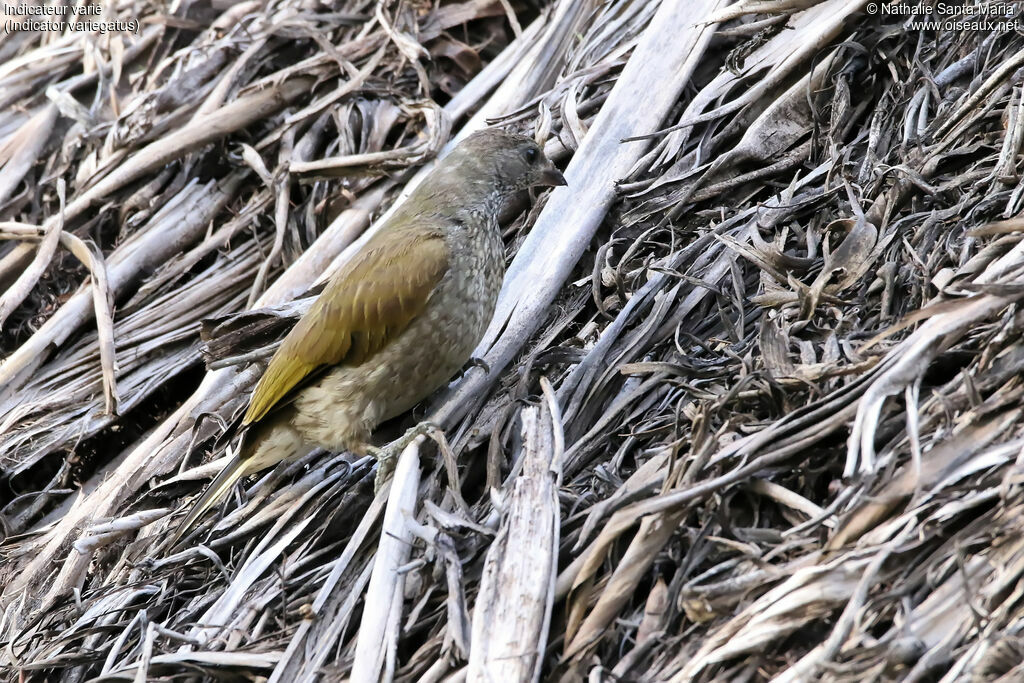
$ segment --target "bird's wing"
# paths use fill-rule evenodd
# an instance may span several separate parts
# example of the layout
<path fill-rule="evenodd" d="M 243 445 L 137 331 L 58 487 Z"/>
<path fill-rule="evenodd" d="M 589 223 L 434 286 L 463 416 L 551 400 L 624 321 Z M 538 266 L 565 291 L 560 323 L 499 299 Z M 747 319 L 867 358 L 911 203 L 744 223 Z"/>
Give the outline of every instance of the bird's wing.
<path fill-rule="evenodd" d="M 299 321 L 283 341 L 254 390 L 242 424 L 247 425 L 260 420 L 307 376 L 323 366 L 361 363 L 383 347 L 422 312 L 430 296 L 448 269 L 449 251 L 440 233 L 432 230 L 407 230 L 401 236 L 379 233 L 333 277 L 312 307 Z"/>

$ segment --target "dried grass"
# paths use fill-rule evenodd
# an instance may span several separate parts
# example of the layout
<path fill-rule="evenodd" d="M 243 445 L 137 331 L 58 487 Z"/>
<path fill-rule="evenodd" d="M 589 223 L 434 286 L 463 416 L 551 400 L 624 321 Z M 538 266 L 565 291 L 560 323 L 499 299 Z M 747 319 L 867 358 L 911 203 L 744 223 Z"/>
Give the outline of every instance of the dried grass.
<path fill-rule="evenodd" d="M 282 681 L 583 680 L 1018 680 L 1022 674 L 1024 398 L 1022 188 L 1019 164 L 1024 138 L 1024 38 L 1017 30 L 922 31 L 911 17 L 864 14 L 865 1 L 555 1 L 539 9 L 518 1 L 270 3 L 107 6 L 112 17 L 142 19 L 138 35 L 15 34 L 0 41 L 0 524 L 0 670 L 19 680 L 148 680 L 225 677 Z M 483 361 L 422 408 L 445 432 L 406 449 L 390 486 L 372 495 L 372 461 L 317 452 L 245 482 L 185 550 L 171 554 L 160 541 L 220 464 L 222 433 L 260 372 L 258 364 L 323 281 L 421 177 L 445 145 L 490 121 L 539 135 L 571 183 L 507 220 L 509 268 L 497 315 L 477 354 Z"/>

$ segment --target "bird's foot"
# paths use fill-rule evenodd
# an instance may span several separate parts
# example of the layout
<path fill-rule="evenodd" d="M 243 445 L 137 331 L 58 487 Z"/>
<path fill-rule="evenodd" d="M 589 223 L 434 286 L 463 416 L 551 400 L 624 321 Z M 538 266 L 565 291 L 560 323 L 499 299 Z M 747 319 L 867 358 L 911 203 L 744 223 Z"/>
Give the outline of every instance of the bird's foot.
<path fill-rule="evenodd" d="M 374 489 L 375 495 L 392 476 L 395 470 L 398 458 L 408 445 L 418 438 L 440 430 L 438 426 L 430 422 L 422 422 L 407 430 L 405 434 L 382 448 L 369 446 L 366 451 L 379 461 L 375 480 Z"/>
<path fill-rule="evenodd" d="M 473 367 L 481 368 L 487 374 L 491 373 L 489 364 L 481 358 L 475 357 L 471 357 L 464 365 L 461 374 L 464 375 Z"/>

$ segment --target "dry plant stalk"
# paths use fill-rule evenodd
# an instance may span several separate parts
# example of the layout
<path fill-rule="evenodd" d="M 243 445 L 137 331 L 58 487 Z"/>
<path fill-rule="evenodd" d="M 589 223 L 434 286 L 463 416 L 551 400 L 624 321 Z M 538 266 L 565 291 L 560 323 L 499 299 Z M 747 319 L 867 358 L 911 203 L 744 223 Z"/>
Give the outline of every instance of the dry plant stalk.
<path fill-rule="evenodd" d="M 11 33 L 0 46 L 0 671 L 27 681 L 262 676 L 273 680 L 633 680 L 1014 680 L 1020 676 L 1024 552 L 1020 468 L 1024 449 L 1022 172 L 1024 39 L 1011 22 L 962 31 L 923 29 L 919 16 L 866 13 L 863 1 L 502 0 L 267 3 L 107 6 L 111 18 L 141 20 L 139 34 Z M 245 400 L 265 356 L 323 282 L 422 178 L 436 153 L 485 124 L 534 133 L 566 167 L 570 187 L 505 224 L 509 269 L 497 316 L 477 354 L 483 359 L 416 413 L 442 423 L 448 439 L 410 449 L 389 492 L 372 495 L 372 462 L 320 452 L 252 478 L 203 527 L 195 545 L 170 556 L 159 545 L 177 513 L 219 466 L 219 434 Z M 970 21 L 979 3 L 966 3 L 950 21 Z"/>
<path fill-rule="evenodd" d="M 521 413 L 523 436 L 522 470 L 514 481 L 503 504 L 503 521 L 484 561 L 479 591 L 473 615 L 472 645 L 466 676 L 467 681 L 507 680 L 536 681 L 540 679 L 554 601 L 554 584 L 557 573 L 560 518 L 557 491 L 561 478 L 561 460 L 564 436 L 560 432 L 560 414 L 549 383 L 541 379 L 547 400 L 542 407 L 527 408 Z"/>

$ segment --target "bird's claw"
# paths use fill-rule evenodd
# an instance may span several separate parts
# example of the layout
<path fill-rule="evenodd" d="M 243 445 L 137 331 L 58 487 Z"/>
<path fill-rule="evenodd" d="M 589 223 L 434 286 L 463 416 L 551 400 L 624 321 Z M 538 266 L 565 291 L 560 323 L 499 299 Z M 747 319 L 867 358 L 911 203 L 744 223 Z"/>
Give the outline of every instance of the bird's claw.
<path fill-rule="evenodd" d="M 490 374 L 490 367 L 488 363 L 481 358 L 475 357 L 471 357 L 466 363 L 463 368 L 462 374 L 464 374 L 474 367 L 482 369 L 486 374 Z"/>
<path fill-rule="evenodd" d="M 374 489 L 375 495 L 392 476 L 395 470 L 398 458 L 405 448 L 418 438 L 436 431 L 441 431 L 437 425 L 431 422 L 426 421 L 418 424 L 406 431 L 404 435 L 382 448 L 370 447 L 366 451 L 378 461 L 378 467 L 375 479 Z"/>
<path fill-rule="evenodd" d="M 378 465 L 374 483 L 374 494 L 377 494 L 391 477 L 395 470 L 397 462 L 397 453 L 388 448 L 380 448 L 372 447 L 366 450 L 378 461 Z"/>

